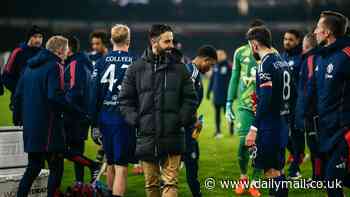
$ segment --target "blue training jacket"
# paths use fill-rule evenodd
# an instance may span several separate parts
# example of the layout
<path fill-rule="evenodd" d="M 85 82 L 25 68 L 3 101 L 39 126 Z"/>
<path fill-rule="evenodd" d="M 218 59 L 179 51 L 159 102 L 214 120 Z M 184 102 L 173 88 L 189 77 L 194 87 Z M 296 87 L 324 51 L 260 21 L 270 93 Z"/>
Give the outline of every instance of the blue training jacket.
<path fill-rule="evenodd" d="M 315 115 L 315 109 L 316 111 L 314 104 L 307 104 L 307 102 L 308 98 L 312 97 L 312 93 L 309 91 L 311 90 L 310 86 L 310 82 L 313 76 L 314 71 L 315 67 L 314 60 L 315 62 L 315 53 L 317 49 L 312 49 L 312 50 L 302 55 L 302 61 L 299 75 L 298 90 L 297 88 L 298 94 L 297 101 L 295 109 L 295 120 L 296 128 L 300 130 L 304 130 L 306 125 L 305 126 L 306 121 L 307 121 L 312 124 L 313 124 L 313 118 Z"/>
<path fill-rule="evenodd" d="M 220 62 L 213 67 L 213 72 L 211 77 L 207 94 L 208 98 L 210 94 L 212 91 L 214 96 L 213 101 L 216 106 L 217 105 L 225 106 L 226 102 L 228 88 L 231 76 L 231 66 L 227 60 Z"/>
<path fill-rule="evenodd" d="M 5 66 L 4 67 L 3 75 L 2 77 L 4 86 L 13 94 L 15 93 L 16 87 L 20 77 L 24 71 L 27 65 L 27 61 L 31 58 L 35 56 L 42 48 L 34 47 L 30 47 L 25 43 L 21 43 L 20 45 L 13 50 Z"/>
<path fill-rule="evenodd" d="M 350 125 L 350 56 L 350 39 L 346 37 L 342 38 L 338 38 L 336 42 L 326 47 L 323 47 L 316 53 L 317 57 L 315 61 L 316 66 L 312 81 L 311 91 L 313 94 L 317 104 L 317 112 L 319 116 L 319 129 L 320 151 L 326 152 L 332 149 Z"/>
<path fill-rule="evenodd" d="M 64 68 L 59 57 L 44 48 L 34 57 L 28 61 L 28 66 L 20 80 L 15 96 L 15 110 L 21 110 L 23 115 L 23 129 L 24 151 L 27 152 L 62 152 L 64 149 L 64 144 L 65 140 L 63 129 L 63 110 L 67 107 L 63 92 L 64 86 L 64 80 L 63 76 Z"/>
<path fill-rule="evenodd" d="M 83 53 L 78 52 L 67 59 L 65 63 L 65 70 L 64 74 L 65 82 L 65 88 L 66 96 L 68 100 L 71 104 L 76 105 L 86 112 L 88 111 L 89 99 L 89 93 L 91 82 L 90 78 L 92 70 L 92 65 L 90 61 L 87 56 Z"/>
<path fill-rule="evenodd" d="M 70 105 L 73 105 L 80 109 L 86 113 L 88 112 L 89 101 L 90 92 L 92 64 L 91 63 L 87 56 L 83 53 L 78 52 L 71 56 L 66 59 L 65 64 L 65 69 L 64 73 L 65 85 L 65 92 L 66 98 Z M 87 130 L 88 125 L 84 118 L 83 120 L 78 115 L 78 117 L 73 114 L 65 113 L 65 127 L 82 128 L 81 130 L 74 129 L 73 133 L 67 133 L 71 139 L 87 139 L 88 129 Z"/>

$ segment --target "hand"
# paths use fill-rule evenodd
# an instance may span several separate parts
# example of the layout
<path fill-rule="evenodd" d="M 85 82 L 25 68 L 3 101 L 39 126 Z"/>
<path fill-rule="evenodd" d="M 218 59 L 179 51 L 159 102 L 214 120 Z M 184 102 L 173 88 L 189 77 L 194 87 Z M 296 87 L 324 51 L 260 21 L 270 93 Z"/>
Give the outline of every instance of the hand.
<path fill-rule="evenodd" d="M 95 143 L 95 144 L 100 145 L 102 145 L 102 135 L 99 128 L 92 128 L 91 131 L 91 137 Z"/>
<path fill-rule="evenodd" d="M 232 107 L 232 102 L 227 102 L 226 105 L 226 111 L 225 116 L 227 120 L 229 123 L 233 123 L 235 119 L 234 112 L 233 114 Z"/>
<path fill-rule="evenodd" d="M 199 119 L 197 119 L 197 121 L 194 126 L 194 128 L 192 132 L 192 137 L 193 139 L 197 139 L 198 138 L 201 131 L 203 127 L 203 122 Z"/>
<path fill-rule="evenodd" d="M 249 131 L 246 137 L 246 143 L 245 141 L 246 146 L 250 147 L 255 145 L 256 136 L 257 132 L 257 128 L 253 126 L 251 126 Z"/>

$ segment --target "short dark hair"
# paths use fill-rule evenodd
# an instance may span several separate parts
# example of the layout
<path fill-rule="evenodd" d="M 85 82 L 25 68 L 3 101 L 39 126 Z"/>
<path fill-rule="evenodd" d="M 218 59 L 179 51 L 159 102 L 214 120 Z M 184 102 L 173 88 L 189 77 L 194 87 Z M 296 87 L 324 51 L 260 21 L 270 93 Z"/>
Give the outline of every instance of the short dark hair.
<path fill-rule="evenodd" d="M 162 34 L 169 31 L 172 32 L 173 32 L 172 28 L 170 26 L 163 24 L 153 24 L 148 33 L 149 39 L 156 38 L 154 37 L 158 37 Z"/>
<path fill-rule="evenodd" d="M 201 46 L 198 50 L 197 55 L 199 57 L 206 57 L 211 58 L 217 61 L 217 55 L 216 48 L 210 45 L 205 45 Z"/>
<path fill-rule="evenodd" d="M 324 23 L 327 27 L 332 33 L 335 37 L 339 37 L 344 36 L 346 31 L 347 25 L 347 18 L 342 14 L 338 12 L 330 11 L 323 11 L 320 16 L 320 18 L 324 18 Z"/>
<path fill-rule="evenodd" d="M 300 40 L 302 38 L 302 34 L 299 30 L 293 29 L 289 29 L 284 33 L 287 34 L 285 33 L 293 34 L 296 38 Z"/>
<path fill-rule="evenodd" d="M 255 19 L 251 21 L 249 25 L 249 28 L 258 27 L 256 26 L 261 26 L 265 25 L 265 22 L 261 19 Z"/>
<path fill-rule="evenodd" d="M 307 33 L 304 37 L 304 39 L 308 41 L 312 48 L 315 48 L 317 45 L 317 41 L 314 33 L 312 32 Z"/>
<path fill-rule="evenodd" d="M 80 51 L 80 40 L 75 36 L 70 36 L 72 35 L 68 36 L 67 35 L 68 41 L 68 43 L 69 47 L 73 53 L 76 53 Z"/>
<path fill-rule="evenodd" d="M 91 41 L 94 38 L 98 38 L 102 40 L 103 44 L 107 47 L 109 45 L 108 34 L 106 31 L 100 30 L 96 30 L 92 32 L 89 37 Z"/>
<path fill-rule="evenodd" d="M 35 35 L 36 34 L 42 34 L 40 35 L 44 36 L 44 32 L 39 26 L 35 25 L 34 25 L 28 30 L 27 34 L 27 38 L 26 36 L 27 41 L 29 41 L 31 37 Z"/>
<path fill-rule="evenodd" d="M 246 36 L 249 41 L 254 40 L 258 41 L 261 44 L 269 48 L 271 48 L 272 44 L 272 38 L 271 31 L 265 26 L 258 26 L 252 28 L 247 32 Z"/>

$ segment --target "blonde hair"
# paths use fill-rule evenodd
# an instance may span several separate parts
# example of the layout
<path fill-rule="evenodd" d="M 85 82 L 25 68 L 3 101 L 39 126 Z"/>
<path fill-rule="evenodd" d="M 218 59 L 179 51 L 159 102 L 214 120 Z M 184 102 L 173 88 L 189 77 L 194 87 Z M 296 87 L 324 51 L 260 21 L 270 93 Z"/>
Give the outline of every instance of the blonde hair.
<path fill-rule="evenodd" d="M 54 53 L 60 52 L 58 51 L 63 48 L 68 48 L 68 39 L 62 36 L 53 36 L 50 38 L 49 39 L 46 44 L 46 49 Z"/>
<path fill-rule="evenodd" d="M 111 29 L 111 39 L 112 43 L 118 45 L 129 44 L 130 42 L 130 30 L 128 26 L 121 24 L 116 24 L 118 25 L 114 25 Z"/>

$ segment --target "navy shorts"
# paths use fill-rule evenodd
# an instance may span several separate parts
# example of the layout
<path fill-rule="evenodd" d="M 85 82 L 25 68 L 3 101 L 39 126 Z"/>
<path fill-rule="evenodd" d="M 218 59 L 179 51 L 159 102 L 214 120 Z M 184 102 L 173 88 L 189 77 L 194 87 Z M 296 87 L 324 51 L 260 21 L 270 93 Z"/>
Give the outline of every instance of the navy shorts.
<path fill-rule="evenodd" d="M 256 152 L 256 156 L 254 160 L 254 167 L 258 169 L 262 169 L 262 170 L 266 171 L 270 169 L 282 170 L 284 168 L 285 160 L 285 148 L 272 147 L 268 147 L 260 144 L 257 144 L 256 148 L 257 148 Z"/>
<path fill-rule="evenodd" d="M 126 166 L 130 163 L 134 163 L 135 161 L 134 155 L 135 151 L 135 142 L 136 142 L 134 129 L 127 124 L 124 120 L 119 119 L 112 124 L 108 121 L 100 124 L 100 130 L 103 137 L 102 138 L 103 147 L 106 155 L 108 165 L 117 165 Z"/>
<path fill-rule="evenodd" d="M 268 130 L 266 131 L 262 130 L 258 130 L 258 133 L 256 141 L 256 153 L 254 163 L 255 168 L 264 170 L 265 171 L 271 169 L 281 170 L 284 168 L 285 160 L 285 150 L 288 138 L 288 130 L 283 129 L 281 130 Z"/>

